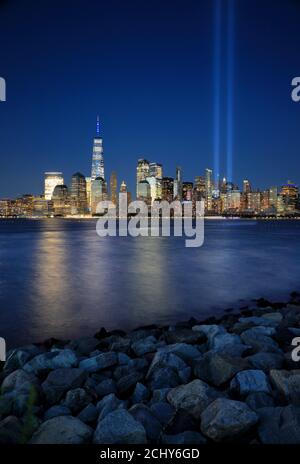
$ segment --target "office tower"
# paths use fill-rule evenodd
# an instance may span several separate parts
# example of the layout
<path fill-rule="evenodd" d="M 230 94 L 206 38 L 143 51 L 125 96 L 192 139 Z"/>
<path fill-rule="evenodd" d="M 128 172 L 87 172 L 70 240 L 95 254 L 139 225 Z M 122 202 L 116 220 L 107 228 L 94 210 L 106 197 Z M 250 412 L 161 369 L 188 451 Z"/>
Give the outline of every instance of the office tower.
<path fill-rule="evenodd" d="M 70 213 L 70 204 L 68 192 L 68 189 L 66 185 L 57 185 L 54 190 L 52 197 L 54 215 L 57 216 L 64 216 Z"/>
<path fill-rule="evenodd" d="M 115 206 L 117 203 L 117 176 L 115 172 L 114 171 L 111 173 L 110 180 L 110 198 L 111 200 L 114 204 Z"/>
<path fill-rule="evenodd" d="M 146 180 L 149 183 L 150 187 L 150 192 L 151 200 L 152 204 L 155 200 L 160 200 L 162 196 L 162 186 L 161 179 L 159 179 L 155 177 L 147 177 Z"/>
<path fill-rule="evenodd" d="M 220 188 L 220 193 L 222 194 L 226 194 L 227 192 L 227 182 L 226 177 L 223 177 L 222 181 L 220 183 L 219 190 Z"/>
<path fill-rule="evenodd" d="M 246 193 L 247 194 L 251 192 L 251 185 L 249 181 L 250 180 L 244 179 L 243 182 L 243 193 Z"/>
<path fill-rule="evenodd" d="M 231 189 L 226 193 L 225 200 L 225 211 L 230 213 L 232 214 L 236 214 L 240 211 L 241 205 L 241 192 L 237 189 Z"/>
<path fill-rule="evenodd" d="M 108 196 L 107 191 L 107 185 L 104 179 L 100 177 L 98 177 L 92 182 L 91 191 L 91 208 L 92 214 L 97 214 L 97 206 L 99 202 L 107 200 Z"/>
<path fill-rule="evenodd" d="M 143 180 L 138 183 L 137 192 L 137 196 L 138 200 L 143 201 L 149 205 L 151 204 L 151 189 L 150 185 L 147 180 Z"/>
<path fill-rule="evenodd" d="M 275 208 L 276 210 L 277 206 L 278 188 L 276 187 L 271 187 L 269 190 L 269 204 L 270 208 Z"/>
<path fill-rule="evenodd" d="M 149 177 L 149 170 L 150 172 L 149 162 L 145 159 L 139 159 L 138 162 L 136 174 L 136 192 L 137 198 L 139 197 L 138 192 L 138 184 L 142 181 L 146 180 L 147 177 Z"/>
<path fill-rule="evenodd" d="M 266 191 L 261 192 L 261 211 L 264 212 L 268 212 L 270 207 L 270 191 L 268 190 L 264 190 Z"/>
<path fill-rule="evenodd" d="M 63 174 L 60 172 L 45 172 L 44 179 L 45 186 L 44 191 L 45 200 L 49 200 L 48 201 L 52 199 L 52 195 L 54 190 L 57 185 L 63 185 L 64 183 Z"/>
<path fill-rule="evenodd" d="M 181 167 L 177 166 L 176 171 L 176 176 L 174 182 L 173 193 L 174 199 L 176 199 L 180 201 L 182 200 L 182 171 Z"/>
<path fill-rule="evenodd" d="M 163 175 L 163 173 L 162 164 L 157 163 L 153 162 L 149 164 L 149 177 L 154 177 L 158 179 L 162 179 Z"/>
<path fill-rule="evenodd" d="M 182 200 L 185 201 L 192 201 L 193 199 L 193 183 L 191 182 L 183 182 L 182 185 Z"/>
<path fill-rule="evenodd" d="M 96 133 L 96 137 L 94 138 L 93 145 L 92 167 L 91 176 L 91 180 L 92 182 L 98 177 L 105 179 L 104 167 L 103 148 L 103 139 L 100 135 L 100 124 L 99 117 L 97 117 Z"/>
<path fill-rule="evenodd" d="M 120 193 L 127 193 L 127 199 L 128 205 L 131 201 L 131 194 L 127 189 L 127 185 L 125 181 L 123 180 L 120 187 Z"/>
<path fill-rule="evenodd" d="M 91 210 L 91 177 L 85 177 L 86 183 L 86 187 L 87 203 L 87 207 L 90 212 Z"/>
<path fill-rule="evenodd" d="M 78 172 L 72 176 L 70 193 L 71 205 L 71 214 L 83 214 L 87 212 L 87 200 L 86 183 L 85 176 Z"/>
<path fill-rule="evenodd" d="M 206 187 L 205 178 L 202 176 L 196 176 L 194 185 L 196 200 L 199 201 L 205 198 Z"/>
<path fill-rule="evenodd" d="M 170 177 L 163 177 L 162 180 L 161 185 L 162 189 L 161 192 L 161 196 L 162 200 L 170 202 L 172 202 L 174 198 L 174 178 Z"/>
<path fill-rule="evenodd" d="M 213 173 L 211 169 L 207 168 L 205 174 L 206 194 L 206 210 L 209 211 L 212 209 L 212 192 L 213 188 L 212 175 Z"/>
<path fill-rule="evenodd" d="M 286 212 L 290 212 L 293 213 L 296 211 L 299 193 L 298 186 L 297 186 L 293 183 L 290 181 L 288 181 L 287 184 L 283 185 L 281 189 L 281 196 L 282 196 L 285 207 Z"/>
<path fill-rule="evenodd" d="M 261 212 L 261 193 L 258 191 L 254 192 L 251 192 L 247 194 L 247 209 L 254 213 L 258 214 L 257 213 Z"/>

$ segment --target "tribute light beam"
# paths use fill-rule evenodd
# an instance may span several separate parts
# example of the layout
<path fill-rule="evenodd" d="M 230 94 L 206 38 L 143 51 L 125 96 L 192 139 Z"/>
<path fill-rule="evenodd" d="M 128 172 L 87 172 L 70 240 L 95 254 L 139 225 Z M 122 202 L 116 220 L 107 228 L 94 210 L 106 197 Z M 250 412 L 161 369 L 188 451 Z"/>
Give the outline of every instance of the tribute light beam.
<path fill-rule="evenodd" d="M 213 73 L 214 77 L 213 96 L 214 100 L 213 107 L 213 146 L 214 168 L 214 179 L 216 184 L 218 182 L 220 167 L 220 128 L 221 106 L 221 31 L 222 9 L 221 0 L 215 0 L 214 9 L 214 50 Z"/>
<path fill-rule="evenodd" d="M 233 121 L 234 107 L 234 16 L 235 18 L 234 9 L 234 0 L 228 0 L 227 23 L 227 151 L 227 180 L 232 183 L 233 175 L 233 155 L 234 133 L 234 125 Z"/>

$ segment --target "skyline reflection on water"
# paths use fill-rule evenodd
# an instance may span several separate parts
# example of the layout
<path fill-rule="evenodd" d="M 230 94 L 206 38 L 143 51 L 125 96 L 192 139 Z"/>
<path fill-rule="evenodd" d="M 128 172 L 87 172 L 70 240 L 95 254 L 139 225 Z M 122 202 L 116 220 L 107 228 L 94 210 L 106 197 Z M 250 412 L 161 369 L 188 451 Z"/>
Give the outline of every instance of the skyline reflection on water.
<path fill-rule="evenodd" d="M 95 221 L 50 219 L 41 221 L 9 220 L 0 220 L 0 336 L 5 337 L 10 347 L 40 341 L 50 337 L 73 338 L 96 333 L 101 327 L 129 329 L 152 323 L 164 324 L 187 319 L 192 316 L 200 319 L 217 314 L 227 308 L 241 306 L 248 300 L 262 296 L 274 299 L 287 298 L 289 292 L 299 290 L 300 250 L 300 221 L 235 221 L 210 220 L 205 222 L 205 241 L 202 248 L 185 248 L 184 243 L 185 237 L 112 237 L 98 238 L 95 229 Z"/>

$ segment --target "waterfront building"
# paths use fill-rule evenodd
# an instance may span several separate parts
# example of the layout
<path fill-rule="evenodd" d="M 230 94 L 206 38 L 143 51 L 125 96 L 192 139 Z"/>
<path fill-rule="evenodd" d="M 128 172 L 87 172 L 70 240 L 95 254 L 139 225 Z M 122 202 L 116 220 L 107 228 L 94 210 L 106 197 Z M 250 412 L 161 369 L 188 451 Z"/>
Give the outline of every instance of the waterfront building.
<path fill-rule="evenodd" d="M 131 201 L 131 194 L 127 189 L 127 185 L 125 181 L 123 180 L 120 187 L 120 193 L 127 193 L 127 199 L 128 205 Z"/>
<path fill-rule="evenodd" d="M 111 174 L 110 179 L 110 198 L 114 205 L 117 205 L 117 177 L 116 172 L 113 171 Z"/>
<path fill-rule="evenodd" d="M 93 215 L 97 214 L 97 206 L 99 202 L 104 201 L 108 199 L 107 186 L 107 185 L 104 179 L 100 177 L 98 177 L 92 182 L 91 193 L 91 211 Z"/>
<path fill-rule="evenodd" d="M 45 200 L 50 200 L 52 199 L 52 195 L 54 190 L 57 185 L 62 185 L 64 184 L 64 180 L 63 175 L 61 172 L 45 172 L 44 177 L 44 196 Z"/>
<path fill-rule="evenodd" d="M 143 201 L 149 205 L 151 204 L 151 188 L 149 183 L 147 180 L 143 180 L 139 182 L 137 188 L 137 199 L 141 201 Z"/>
<path fill-rule="evenodd" d="M 181 167 L 177 166 L 176 169 L 176 174 L 175 179 L 173 185 L 173 193 L 174 199 L 181 201 L 182 201 L 182 171 Z"/>
<path fill-rule="evenodd" d="M 86 214 L 88 209 L 87 204 L 87 200 L 86 181 L 85 176 L 79 172 L 77 172 L 72 176 L 71 185 L 70 197 L 71 201 L 71 214 Z"/>
<path fill-rule="evenodd" d="M 91 178 L 91 182 L 92 182 L 97 178 L 99 177 L 105 179 L 104 165 L 103 148 L 103 139 L 100 134 L 100 124 L 99 117 L 97 117 L 96 132 L 96 136 L 93 141 L 93 148 L 92 163 Z"/>
<path fill-rule="evenodd" d="M 205 190 L 206 188 L 205 207 L 206 211 L 208 211 L 212 210 L 212 199 L 213 183 L 212 178 L 213 172 L 211 169 L 207 168 L 206 167 L 205 176 Z"/>
<path fill-rule="evenodd" d="M 247 194 L 251 192 L 251 185 L 248 179 L 244 179 L 243 182 L 243 193 Z"/>
<path fill-rule="evenodd" d="M 205 199 L 206 191 L 206 185 L 205 178 L 202 176 L 196 176 L 194 186 L 195 184 L 195 192 L 196 200 L 199 201 L 203 199 Z"/>
<path fill-rule="evenodd" d="M 150 185 L 150 189 L 151 203 L 152 203 L 156 200 L 160 200 L 162 197 L 162 181 L 159 179 L 155 177 L 147 177 L 146 180 L 149 184 Z"/>
<path fill-rule="evenodd" d="M 193 200 L 193 183 L 191 182 L 183 182 L 182 187 L 182 200 L 185 201 L 189 202 Z"/>
<path fill-rule="evenodd" d="M 285 206 L 285 210 L 290 213 L 294 213 L 296 212 L 299 194 L 298 186 L 296 186 L 293 182 L 289 181 L 288 180 L 287 184 L 283 185 L 281 189 L 281 195 L 283 199 Z"/>
<path fill-rule="evenodd" d="M 86 183 L 86 190 L 87 202 L 87 206 L 89 213 L 91 210 L 91 177 L 85 177 Z"/>
<path fill-rule="evenodd" d="M 69 197 L 68 189 L 66 185 L 57 185 L 54 190 L 52 197 L 53 208 L 53 212 L 55 216 L 64 216 L 70 214 L 71 210 L 71 205 Z"/>
<path fill-rule="evenodd" d="M 149 177 L 154 177 L 161 180 L 163 176 L 163 171 L 162 164 L 153 162 L 149 164 Z"/>
<path fill-rule="evenodd" d="M 248 212 L 252 212 L 254 214 L 260 213 L 261 211 L 261 193 L 258 191 L 254 192 L 251 192 L 247 194 L 247 208 Z"/>
<path fill-rule="evenodd" d="M 162 200 L 167 201 L 170 203 L 172 202 L 174 198 L 178 199 L 177 196 L 174 195 L 174 179 L 171 177 L 163 177 L 162 180 L 162 189 L 161 196 Z"/>
<path fill-rule="evenodd" d="M 141 181 L 145 181 L 148 176 L 149 178 L 150 167 L 149 162 L 145 159 L 140 159 L 139 158 L 138 163 L 136 170 L 136 195 L 138 199 L 139 197 L 138 186 Z"/>

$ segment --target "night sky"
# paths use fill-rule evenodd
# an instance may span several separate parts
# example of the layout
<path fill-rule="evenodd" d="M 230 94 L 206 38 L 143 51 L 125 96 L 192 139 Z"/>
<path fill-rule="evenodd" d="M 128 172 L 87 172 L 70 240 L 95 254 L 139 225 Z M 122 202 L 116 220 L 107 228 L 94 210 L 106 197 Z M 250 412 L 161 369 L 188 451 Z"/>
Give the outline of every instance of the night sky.
<path fill-rule="evenodd" d="M 43 193 L 43 171 L 63 171 L 67 184 L 75 171 L 90 175 L 92 144 L 98 113 L 102 123 L 106 176 L 113 170 L 117 171 L 119 183 L 124 178 L 134 192 L 136 161 L 140 157 L 163 163 L 165 175 L 174 176 L 177 163 L 182 166 L 185 180 L 194 180 L 195 175 L 201 175 L 206 167 L 214 167 L 215 43 L 215 0 L 42 0 L 0 0 L 0 76 L 7 80 L 7 103 L 0 102 L 0 197 L 16 196 L 25 193 Z M 291 79 L 300 74 L 300 2 L 295 0 L 234 0 L 234 15 L 233 56 L 229 72 L 227 64 L 227 32 L 228 0 L 222 0 L 220 67 L 220 175 L 226 174 L 228 75 L 233 78 L 233 178 L 239 185 L 246 176 L 255 187 L 262 188 L 283 183 L 289 179 L 300 184 L 300 105 L 291 101 Z"/>

